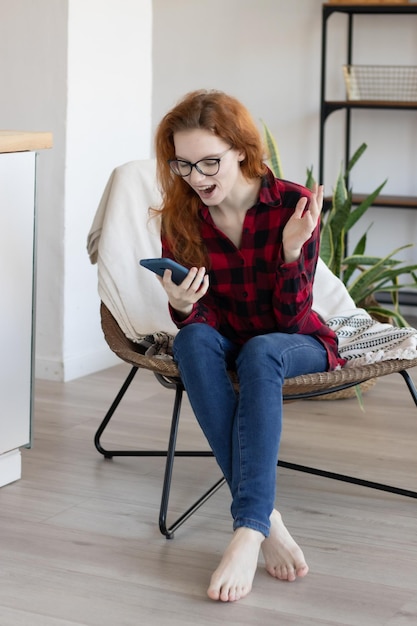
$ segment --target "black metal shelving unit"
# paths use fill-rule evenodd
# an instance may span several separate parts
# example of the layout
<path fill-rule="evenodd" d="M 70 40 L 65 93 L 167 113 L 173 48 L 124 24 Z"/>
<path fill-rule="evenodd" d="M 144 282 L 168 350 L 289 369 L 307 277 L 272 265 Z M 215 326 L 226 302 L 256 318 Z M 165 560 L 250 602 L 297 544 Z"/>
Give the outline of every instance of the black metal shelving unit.
<path fill-rule="evenodd" d="M 323 182 L 324 176 L 325 142 L 325 126 L 327 118 L 336 110 L 345 110 L 345 162 L 347 163 L 350 157 L 351 113 L 353 109 L 367 109 L 371 110 L 380 109 L 403 111 L 417 110 L 417 102 L 370 101 L 334 100 L 326 100 L 326 71 L 328 22 L 330 17 L 335 13 L 342 13 L 347 15 L 347 40 L 346 65 L 352 64 L 354 20 L 355 16 L 377 14 L 394 15 L 417 15 L 417 4 L 339 4 L 323 3 L 322 8 L 322 31 L 321 64 L 320 117 L 319 148 L 319 180 Z M 387 196 L 381 195 L 375 203 L 379 207 L 417 209 L 417 197 L 411 196 Z M 354 195 L 354 202 L 360 202 L 361 195 Z"/>
<path fill-rule="evenodd" d="M 366 15 L 417 15 L 417 4 L 381 4 L 377 5 L 365 4 L 337 4 L 323 3 L 322 8 L 322 29 L 320 113 L 319 154 L 319 180 L 324 182 L 325 136 L 325 126 L 327 118 L 336 110 L 345 110 L 345 136 L 344 155 L 345 163 L 348 163 L 350 157 L 351 113 L 355 109 L 408 111 L 417 110 L 417 102 L 330 100 L 326 100 L 327 40 L 329 18 L 335 13 L 342 13 L 347 15 L 347 40 L 346 65 L 352 64 L 354 21 L 355 16 Z M 417 209 L 417 196 L 380 195 L 374 203 L 375 206 L 389 208 Z M 400 298 L 401 304 L 417 307 L 417 292 L 401 292 Z M 353 194 L 353 201 L 358 205 L 364 198 L 365 194 Z M 379 301 L 387 302 L 386 294 L 380 294 Z M 326 197 L 325 204 L 330 205 L 331 199 Z"/>

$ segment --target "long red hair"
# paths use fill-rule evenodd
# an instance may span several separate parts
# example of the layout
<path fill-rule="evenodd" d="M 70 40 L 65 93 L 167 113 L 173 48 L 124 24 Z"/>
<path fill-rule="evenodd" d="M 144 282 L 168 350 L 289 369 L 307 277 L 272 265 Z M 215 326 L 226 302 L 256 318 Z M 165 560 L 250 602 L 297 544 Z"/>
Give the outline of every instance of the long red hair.
<path fill-rule="evenodd" d="M 263 162 L 264 150 L 260 134 L 248 110 L 236 99 L 222 92 L 213 90 L 198 90 L 188 94 L 170 111 L 162 119 L 156 131 L 155 142 L 157 165 L 157 177 L 162 196 L 161 215 L 161 224 L 162 232 L 177 261 L 187 266 L 208 266 L 207 253 L 200 234 L 198 211 L 201 201 L 186 181 L 172 172 L 169 167 L 168 160 L 175 158 L 174 134 L 179 131 L 201 129 L 209 131 L 221 138 L 237 150 L 245 151 L 245 158 L 241 163 L 242 174 L 248 179 L 259 178 L 265 173 L 266 168 Z"/>

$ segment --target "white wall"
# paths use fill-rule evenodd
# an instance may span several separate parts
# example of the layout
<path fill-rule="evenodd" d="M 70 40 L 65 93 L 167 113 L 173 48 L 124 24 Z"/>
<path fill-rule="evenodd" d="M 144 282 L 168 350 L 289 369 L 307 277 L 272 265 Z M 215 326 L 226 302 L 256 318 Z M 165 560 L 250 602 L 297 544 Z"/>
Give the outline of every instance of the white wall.
<path fill-rule="evenodd" d="M 66 380 L 108 366 L 110 353 L 104 343 L 98 314 L 97 269 L 89 264 L 86 252 L 86 237 L 105 184 L 114 167 L 126 161 L 150 157 L 151 138 L 151 60 L 152 14 L 151 0 L 70 0 L 69 5 L 67 149 L 66 153 L 65 270 L 64 334 L 63 359 Z"/>
<path fill-rule="evenodd" d="M 67 2 L 55 2 L 51 0 L 39 0 L 35 3 L 28 0 L 0 0 L 0 73 L 1 95 L 0 102 L 0 125 L 3 129 L 52 131 L 54 136 L 54 150 L 44 151 L 38 161 L 38 301 L 37 311 L 38 331 L 37 346 L 43 355 L 47 355 L 50 363 L 58 363 L 62 360 L 64 280 L 64 263 L 65 151 L 65 143 L 67 63 Z"/>
<path fill-rule="evenodd" d="M 117 361 L 104 342 L 99 321 L 96 268 L 90 265 L 86 250 L 86 237 L 102 192 L 112 169 L 120 163 L 138 158 L 148 158 L 150 151 L 152 0 L 0 0 L 0 77 L 2 88 L 0 103 L 0 127 L 5 129 L 46 130 L 54 132 L 54 149 L 40 153 L 38 177 L 38 274 L 36 372 L 39 377 L 65 380 L 97 370 Z"/>

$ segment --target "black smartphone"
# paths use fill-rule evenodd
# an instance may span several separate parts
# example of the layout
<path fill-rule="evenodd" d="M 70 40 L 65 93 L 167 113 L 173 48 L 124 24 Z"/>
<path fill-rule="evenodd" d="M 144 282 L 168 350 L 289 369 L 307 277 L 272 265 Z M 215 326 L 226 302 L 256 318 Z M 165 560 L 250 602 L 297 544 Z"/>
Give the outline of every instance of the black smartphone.
<path fill-rule="evenodd" d="M 172 271 L 172 281 L 177 284 L 180 284 L 188 274 L 189 270 L 183 266 L 172 260 L 168 258 L 151 258 L 147 259 L 141 259 L 139 264 L 148 269 L 161 276 L 163 276 L 165 269 L 168 269 Z"/>

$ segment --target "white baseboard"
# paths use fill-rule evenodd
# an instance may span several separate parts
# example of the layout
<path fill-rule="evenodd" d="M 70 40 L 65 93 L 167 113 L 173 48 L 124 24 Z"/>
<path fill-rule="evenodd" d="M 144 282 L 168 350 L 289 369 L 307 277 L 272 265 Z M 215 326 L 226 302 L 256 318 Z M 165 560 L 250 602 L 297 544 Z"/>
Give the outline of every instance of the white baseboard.
<path fill-rule="evenodd" d="M 75 357 L 68 358 L 63 362 L 36 357 L 35 372 L 35 377 L 40 379 L 65 382 L 100 371 L 121 363 L 121 361 L 109 348 L 106 347 L 93 353 L 80 355 Z"/>
<path fill-rule="evenodd" d="M 17 449 L 5 453 L 0 455 L 0 487 L 2 487 L 18 480 L 21 478 L 21 473 L 22 469 L 21 464 L 21 453 L 19 449 Z"/>

